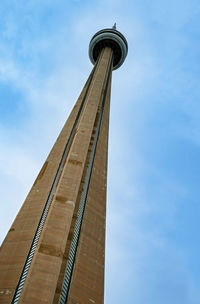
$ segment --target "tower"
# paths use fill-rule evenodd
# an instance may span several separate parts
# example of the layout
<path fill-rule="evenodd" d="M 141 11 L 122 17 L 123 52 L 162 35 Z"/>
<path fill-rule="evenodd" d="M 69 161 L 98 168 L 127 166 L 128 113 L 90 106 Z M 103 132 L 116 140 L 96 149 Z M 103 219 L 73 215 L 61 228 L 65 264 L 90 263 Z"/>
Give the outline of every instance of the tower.
<path fill-rule="evenodd" d="M 106 193 L 107 159 L 109 108 L 112 70 L 116 69 L 121 66 L 125 59 L 128 49 L 125 37 L 118 31 L 115 24 L 112 29 L 105 29 L 98 32 L 92 37 L 89 47 L 89 55 L 94 67 L 72 111 L 34 183 L 27 197 L 9 231 L 1 247 L 0 254 L 0 303 L 21 303 L 28 304 L 45 303 L 74 304 L 103 303 L 104 289 L 104 266 Z"/>

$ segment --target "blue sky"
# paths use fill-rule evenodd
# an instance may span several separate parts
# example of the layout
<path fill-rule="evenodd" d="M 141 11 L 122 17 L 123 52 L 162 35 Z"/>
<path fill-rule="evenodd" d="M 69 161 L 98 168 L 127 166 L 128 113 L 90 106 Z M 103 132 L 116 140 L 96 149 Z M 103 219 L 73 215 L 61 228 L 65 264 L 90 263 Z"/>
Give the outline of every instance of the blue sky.
<path fill-rule="evenodd" d="M 105 303 L 114 304 L 128 303 L 139 304 L 200 304 L 200 239 L 199 235 L 200 225 L 200 183 L 200 106 L 199 102 L 200 90 L 199 82 L 200 62 L 200 2 L 196 0 L 171 1 L 145 0 L 57 1 L 32 1 L 1 1 L 0 16 L 0 190 L 1 195 L 0 236 L 3 239 L 63 125 L 87 78 L 92 67 L 88 57 L 88 44 L 93 34 L 100 29 L 111 26 L 116 22 L 119 30 L 126 36 L 129 46 L 129 53 L 123 66 L 113 73 L 110 126 L 107 213 L 107 233 Z"/>

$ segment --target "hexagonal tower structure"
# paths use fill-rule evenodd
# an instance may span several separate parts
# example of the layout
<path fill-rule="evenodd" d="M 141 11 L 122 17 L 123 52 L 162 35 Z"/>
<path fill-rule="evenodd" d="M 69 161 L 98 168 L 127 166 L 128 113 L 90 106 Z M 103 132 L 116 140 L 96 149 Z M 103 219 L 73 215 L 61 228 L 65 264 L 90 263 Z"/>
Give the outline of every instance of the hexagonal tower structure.
<path fill-rule="evenodd" d="M 19 303 L 30 304 L 43 303 L 75 304 L 104 303 L 104 268 L 105 234 L 106 196 L 107 163 L 109 112 L 111 81 L 112 70 L 116 69 L 121 66 L 125 59 L 128 49 L 127 42 L 124 36 L 118 31 L 115 26 L 111 29 L 105 29 L 98 32 L 92 37 L 89 47 L 89 55 L 94 67 L 72 111 L 34 183 L 27 197 L 11 227 L 1 247 L 0 254 L 0 303 Z"/>

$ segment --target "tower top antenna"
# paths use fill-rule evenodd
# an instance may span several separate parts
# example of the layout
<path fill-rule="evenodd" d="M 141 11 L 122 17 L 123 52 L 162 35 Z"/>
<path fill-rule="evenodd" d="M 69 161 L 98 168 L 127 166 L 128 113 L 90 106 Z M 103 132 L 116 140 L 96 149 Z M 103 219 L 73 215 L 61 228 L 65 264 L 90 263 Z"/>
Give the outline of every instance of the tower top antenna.
<path fill-rule="evenodd" d="M 112 29 L 116 30 L 116 22 L 115 22 L 112 28 Z"/>

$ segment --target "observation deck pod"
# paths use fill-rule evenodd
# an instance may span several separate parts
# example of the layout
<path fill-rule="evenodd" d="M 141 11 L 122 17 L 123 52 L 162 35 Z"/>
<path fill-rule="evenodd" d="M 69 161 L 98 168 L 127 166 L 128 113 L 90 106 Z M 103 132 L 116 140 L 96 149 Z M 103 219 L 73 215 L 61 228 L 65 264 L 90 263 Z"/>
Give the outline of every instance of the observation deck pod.
<path fill-rule="evenodd" d="M 113 65 L 113 70 L 118 69 L 123 63 L 127 55 L 128 51 L 128 45 L 127 41 L 123 35 L 118 31 L 116 29 L 116 23 L 112 28 L 108 29 L 104 29 L 97 32 L 92 38 L 89 45 L 89 56 L 92 63 L 95 64 L 96 61 L 100 53 L 103 48 L 108 47 L 112 48 L 114 56 Z"/>

